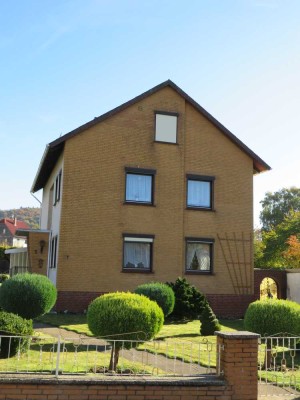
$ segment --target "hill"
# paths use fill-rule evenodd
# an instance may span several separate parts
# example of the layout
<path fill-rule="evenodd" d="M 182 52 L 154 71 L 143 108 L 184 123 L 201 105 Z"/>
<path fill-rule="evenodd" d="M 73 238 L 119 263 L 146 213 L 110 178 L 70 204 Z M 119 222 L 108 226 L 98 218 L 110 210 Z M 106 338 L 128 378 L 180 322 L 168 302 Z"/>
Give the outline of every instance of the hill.
<path fill-rule="evenodd" d="M 14 218 L 14 217 L 27 223 L 30 227 L 35 229 L 39 228 L 40 208 L 36 207 L 20 207 L 22 208 L 5 210 L 0 210 L 0 219 L 5 218 Z"/>

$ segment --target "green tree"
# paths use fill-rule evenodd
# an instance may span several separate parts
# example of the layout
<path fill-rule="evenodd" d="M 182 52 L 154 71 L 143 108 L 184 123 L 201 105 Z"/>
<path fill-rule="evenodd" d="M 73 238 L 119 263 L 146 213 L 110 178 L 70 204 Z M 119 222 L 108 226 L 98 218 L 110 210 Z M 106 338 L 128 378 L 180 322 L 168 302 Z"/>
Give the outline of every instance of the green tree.
<path fill-rule="evenodd" d="M 283 221 L 271 230 L 266 232 L 262 232 L 262 240 L 264 247 L 263 256 L 260 260 L 261 265 L 265 267 L 280 267 L 291 268 L 297 266 L 297 261 L 294 256 L 292 263 L 287 255 L 289 247 L 289 238 L 294 235 L 299 241 L 300 237 L 300 211 L 291 211 L 284 219 Z"/>
<path fill-rule="evenodd" d="M 280 190 L 273 193 L 267 192 L 264 199 L 260 202 L 262 205 L 262 210 L 260 214 L 260 220 L 262 224 L 262 231 L 270 231 L 282 222 L 288 216 L 291 211 L 300 211 L 300 188 L 294 187 L 290 188 L 283 188 Z"/>

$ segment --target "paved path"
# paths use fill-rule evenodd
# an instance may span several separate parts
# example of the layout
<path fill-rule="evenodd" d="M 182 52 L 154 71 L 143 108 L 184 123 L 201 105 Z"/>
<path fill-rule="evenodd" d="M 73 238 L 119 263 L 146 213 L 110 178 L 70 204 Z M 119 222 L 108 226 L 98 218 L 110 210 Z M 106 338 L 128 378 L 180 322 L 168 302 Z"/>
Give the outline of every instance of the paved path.
<path fill-rule="evenodd" d="M 168 374 L 189 375 L 197 375 L 202 374 L 215 373 L 215 369 L 208 370 L 208 369 L 194 363 L 186 363 L 157 354 L 152 354 L 145 351 L 138 351 L 134 349 L 129 350 L 123 350 L 121 356 L 130 361 L 134 361 L 153 368 L 153 373 L 156 374 L 160 370 L 167 372 Z M 103 346 L 103 350 L 108 350 L 108 343 L 104 340 L 95 338 L 60 328 L 41 323 L 35 323 L 34 326 L 35 331 L 41 332 L 46 335 L 56 337 L 60 336 L 64 339 L 70 341 L 74 341 L 75 345 L 79 341 L 85 345 L 92 345 Z"/>

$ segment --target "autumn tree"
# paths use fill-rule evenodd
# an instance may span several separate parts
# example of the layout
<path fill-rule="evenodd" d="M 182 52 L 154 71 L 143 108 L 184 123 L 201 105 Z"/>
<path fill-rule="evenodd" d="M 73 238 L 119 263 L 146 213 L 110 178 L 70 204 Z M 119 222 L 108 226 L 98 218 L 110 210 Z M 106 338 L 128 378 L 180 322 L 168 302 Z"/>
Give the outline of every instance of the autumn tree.
<path fill-rule="evenodd" d="M 282 254 L 284 258 L 287 262 L 288 263 L 290 268 L 300 268 L 300 241 L 296 235 L 291 235 L 286 242 L 286 243 L 288 247 L 287 248 Z"/>
<path fill-rule="evenodd" d="M 269 231 L 262 233 L 262 240 L 264 247 L 263 252 L 263 256 L 260 261 L 260 265 L 267 267 L 283 267 L 288 268 L 295 267 L 299 261 L 300 252 L 299 248 L 300 228 L 300 212 L 291 211 L 284 219 L 281 223 Z"/>

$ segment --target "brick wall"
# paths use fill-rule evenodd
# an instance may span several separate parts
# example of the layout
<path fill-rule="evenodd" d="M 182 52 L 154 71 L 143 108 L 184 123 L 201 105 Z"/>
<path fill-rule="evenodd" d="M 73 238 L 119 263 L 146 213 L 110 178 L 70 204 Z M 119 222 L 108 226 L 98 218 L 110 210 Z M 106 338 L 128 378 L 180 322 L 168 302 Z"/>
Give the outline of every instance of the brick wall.
<path fill-rule="evenodd" d="M 60 231 L 57 286 L 60 292 L 107 292 L 119 290 L 132 290 L 139 284 L 151 281 L 172 281 L 185 274 L 185 237 L 217 238 L 217 234 L 233 233 L 249 235 L 252 230 L 253 161 L 202 115 L 172 89 L 168 87 L 157 92 L 100 123 L 73 137 L 66 142 L 64 152 L 64 185 Z M 155 234 L 153 248 L 153 271 L 149 274 L 122 272 L 122 236 L 124 232 L 136 234 Z M 124 204 L 125 181 L 124 166 L 156 169 L 154 207 Z M 206 294 L 235 294 L 234 288 L 218 240 L 214 247 L 214 275 L 188 275 L 187 279 Z M 215 211 L 186 210 L 186 177 L 187 173 L 214 176 L 214 195 Z M 167 144 L 154 142 L 154 110 L 178 112 L 178 144 Z M 251 261 L 251 245 L 245 247 L 247 260 Z M 247 267 L 252 275 L 251 262 Z"/>
<path fill-rule="evenodd" d="M 209 303 L 217 317 L 222 318 L 243 318 L 248 306 L 252 302 L 256 300 L 255 295 L 236 295 L 208 294 L 207 296 Z"/>
<path fill-rule="evenodd" d="M 182 384 L 179 382 L 171 382 L 162 384 L 156 383 L 134 382 L 124 383 L 91 381 L 66 383 L 60 380 L 49 383 L 39 378 L 39 384 L 25 377 L 22 383 L 14 383 L 5 381 L 5 379 L 0 379 L 0 400 L 89 400 L 152 400 L 196 400 L 200 399 L 215 400 L 231 400 L 231 396 L 232 392 L 231 388 L 221 381 L 216 382 L 203 379 L 194 379 L 195 382 L 186 382 Z"/>
<path fill-rule="evenodd" d="M 255 269 L 254 272 L 254 287 L 255 299 L 259 299 L 260 297 L 260 285 L 263 279 L 267 277 L 271 278 L 275 281 L 277 285 L 277 289 L 278 293 L 277 294 L 279 299 L 286 299 L 287 295 L 287 281 L 286 272 L 285 270 L 271 269 Z"/>

